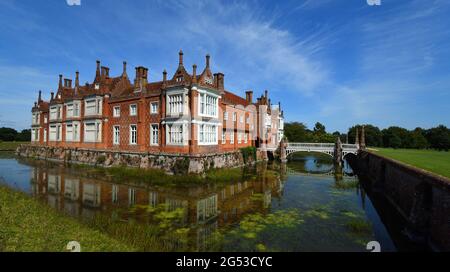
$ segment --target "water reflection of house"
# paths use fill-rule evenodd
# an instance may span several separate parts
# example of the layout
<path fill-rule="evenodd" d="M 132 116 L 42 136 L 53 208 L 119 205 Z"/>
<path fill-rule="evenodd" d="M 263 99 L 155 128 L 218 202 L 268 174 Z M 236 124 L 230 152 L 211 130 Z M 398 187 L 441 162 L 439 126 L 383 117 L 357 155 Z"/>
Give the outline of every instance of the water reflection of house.
<path fill-rule="evenodd" d="M 218 228 L 239 222 L 244 215 L 255 212 L 264 212 L 270 205 L 272 196 L 279 196 L 282 183 L 279 179 L 267 178 L 236 182 L 231 182 L 225 185 L 209 185 L 189 186 L 185 188 L 159 187 L 153 187 L 142 185 L 109 182 L 69 175 L 63 168 L 48 169 L 36 167 L 33 173 L 33 192 L 36 196 L 47 199 L 47 203 L 51 206 L 74 216 L 92 217 L 99 213 L 111 215 L 119 209 L 128 209 L 134 205 L 147 205 L 153 207 L 164 204 L 167 211 L 173 211 L 177 209 L 183 209 L 183 223 L 194 228 L 196 239 L 196 247 L 200 250 L 204 250 L 211 241 L 211 236 Z M 262 195 L 262 199 L 256 201 L 252 198 L 255 194 Z"/>

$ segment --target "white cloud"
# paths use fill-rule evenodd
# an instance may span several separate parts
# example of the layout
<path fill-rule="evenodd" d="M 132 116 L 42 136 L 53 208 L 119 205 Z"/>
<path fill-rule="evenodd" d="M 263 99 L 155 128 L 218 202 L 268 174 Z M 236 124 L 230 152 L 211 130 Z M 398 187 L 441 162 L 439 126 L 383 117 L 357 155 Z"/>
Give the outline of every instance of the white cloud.
<path fill-rule="evenodd" d="M 80 6 L 81 4 L 81 0 L 66 0 L 66 2 L 69 6 L 73 6 L 75 5 Z"/>

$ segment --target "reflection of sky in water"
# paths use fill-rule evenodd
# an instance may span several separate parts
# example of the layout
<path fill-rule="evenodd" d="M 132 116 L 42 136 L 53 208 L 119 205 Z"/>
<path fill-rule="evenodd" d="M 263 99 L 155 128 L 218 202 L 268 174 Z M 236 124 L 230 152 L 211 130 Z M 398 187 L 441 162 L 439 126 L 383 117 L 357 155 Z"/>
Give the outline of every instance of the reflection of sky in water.
<path fill-rule="evenodd" d="M 394 250 L 392 241 L 371 202 L 361 191 L 358 187 L 344 190 L 338 189 L 334 186 L 337 181 L 334 175 L 326 176 L 305 176 L 293 174 L 289 174 L 284 181 L 278 181 L 280 188 L 269 187 L 257 192 L 260 196 L 258 201 L 252 202 L 251 195 L 246 196 L 248 203 L 263 203 L 264 215 L 287 211 L 294 211 L 301 218 L 302 223 L 293 227 L 283 228 L 274 227 L 257 234 L 257 238 L 248 239 L 241 237 L 229 237 L 220 248 L 225 251 L 254 250 L 256 245 L 262 244 L 270 250 L 283 251 L 366 251 L 365 246 L 368 241 L 375 240 L 382 241 L 384 250 Z M 14 159 L 0 159 L 0 177 L 13 187 L 31 194 L 31 178 L 38 167 L 20 163 Z M 332 160 L 317 158 L 311 155 L 287 164 L 288 168 L 302 172 L 327 173 L 334 170 Z M 103 213 L 103 209 L 94 209 L 89 207 L 81 206 L 67 200 L 62 196 L 48 194 L 46 199 L 48 204 L 56 209 L 62 209 L 71 214 L 80 214 L 84 217 L 91 217 L 97 213 Z M 361 222 L 370 222 L 371 226 L 365 233 L 354 233 L 348 229 L 348 223 L 353 220 Z M 255 215 L 257 211 L 251 209 L 247 210 L 237 207 L 236 212 L 244 212 L 243 216 L 250 216 Z M 351 171 L 347 163 L 344 163 L 344 172 Z M 238 198 L 244 198 L 244 196 L 235 191 Z M 279 196 L 273 192 L 283 190 Z M 197 203 L 198 199 L 194 199 L 191 204 Z M 67 188 L 68 178 L 66 176 L 66 184 L 65 191 Z M 62 208 L 60 200 L 65 202 Z M 171 189 L 167 191 L 169 198 Z M 240 226 L 233 223 L 234 228 Z M 218 224 L 213 219 L 212 224 Z M 199 186 L 198 191 L 204 190 Z M 227 205 L 234 205 L 230 201 Z"/>
<path fill-rule="evenodd" d="M 0 183 L 7 183 L 9 186 L 27 193 L 31 193 L 30 181 L 32 176 L 30 167 L 26 165 L 18 164 L 15 159 L 0 159 Z"/>

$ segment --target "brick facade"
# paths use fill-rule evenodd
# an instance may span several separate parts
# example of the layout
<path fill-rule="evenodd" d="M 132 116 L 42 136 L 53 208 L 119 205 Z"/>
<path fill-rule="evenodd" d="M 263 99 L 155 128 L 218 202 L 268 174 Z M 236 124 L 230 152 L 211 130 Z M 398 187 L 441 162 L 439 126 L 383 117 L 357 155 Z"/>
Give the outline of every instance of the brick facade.
<path fill-rule="evenodd" d="M 45 146 L 115 150 L 157 153 L 201 154 L 226 152 L 249 146 L 253 146 L 271 149 L 276 148 L 283 135 L 283 113 L 279 107 L 271 106 L 267 91 L 256 102 L 252 101 L 253 92 L 248 91 L 245 99 L 226 90 L 224 86 L 224 74 L 211 72 L 209 62 L 210 58 L 207 54 L 205 68 L 201 74 L 197 75 L 197 66 L 193 65 L 191 75 L 185 68 L 183 62 L 183 52 L 180 50 L 178 67 L 172 78 L 167 78 L 167 72 L 163 71 L 163 80 L 155 82 L 148 82 L 148 69 L 141 66 L 135 68 L 136 72 L 135 79 L 131 82 L 127 73 L 126 62 L 123 62 L 123 73 L 116 77 L 110 77 L 108 67 L 101 66 L 98 60 L 95 77 L 92 83 L 79 84 L 79 75 L 77 71 L 74 86 L 71 79 L 65 79 L 60 75 L 56 95 L 52 91 L 50 101 L 43 101 L 40 90 L 37 102 L 32 109 L 33 118 L 32 127 L 32 143 Z M 265 124 L 270 119 L 271 124 Z"/>

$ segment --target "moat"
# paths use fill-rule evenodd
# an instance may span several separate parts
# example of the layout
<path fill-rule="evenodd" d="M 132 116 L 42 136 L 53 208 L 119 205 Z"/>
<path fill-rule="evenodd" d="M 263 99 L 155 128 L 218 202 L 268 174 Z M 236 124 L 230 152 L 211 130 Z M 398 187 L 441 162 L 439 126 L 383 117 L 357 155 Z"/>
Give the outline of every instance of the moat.
<path fill-rule="evenodd" d="M 382 251 L 399 251 L 424 250 L 419 246 L 413 243 L 403 234 L 404 224 L 386 202 L 375 194 L 367 194 L 363 181 L 356 176 L 346 161 L 342 169 L 335 169 L 331 159 L 309 153 L 285 164 L 263 163 L 242 170 L 242 178 L 231 177 L 226 181 L 204 183 L 190 182 L 187 175 L 185 183 L 165 184 L 157 181 L 148 183 L 126 177 L 120 180 L 86 174 L 89 170 L 36 160 L 25 160 L 4 152 L 0 158 L 0 186 L 8 186 L 23 192 L 63 213 L 76 218 L 88 226 L 105 232 L 113 237 L 126 233 L 133 245 L 141 250 L 183 251 L 367 251 L 366 246 L 369 241 L 379 241 Z"/>

